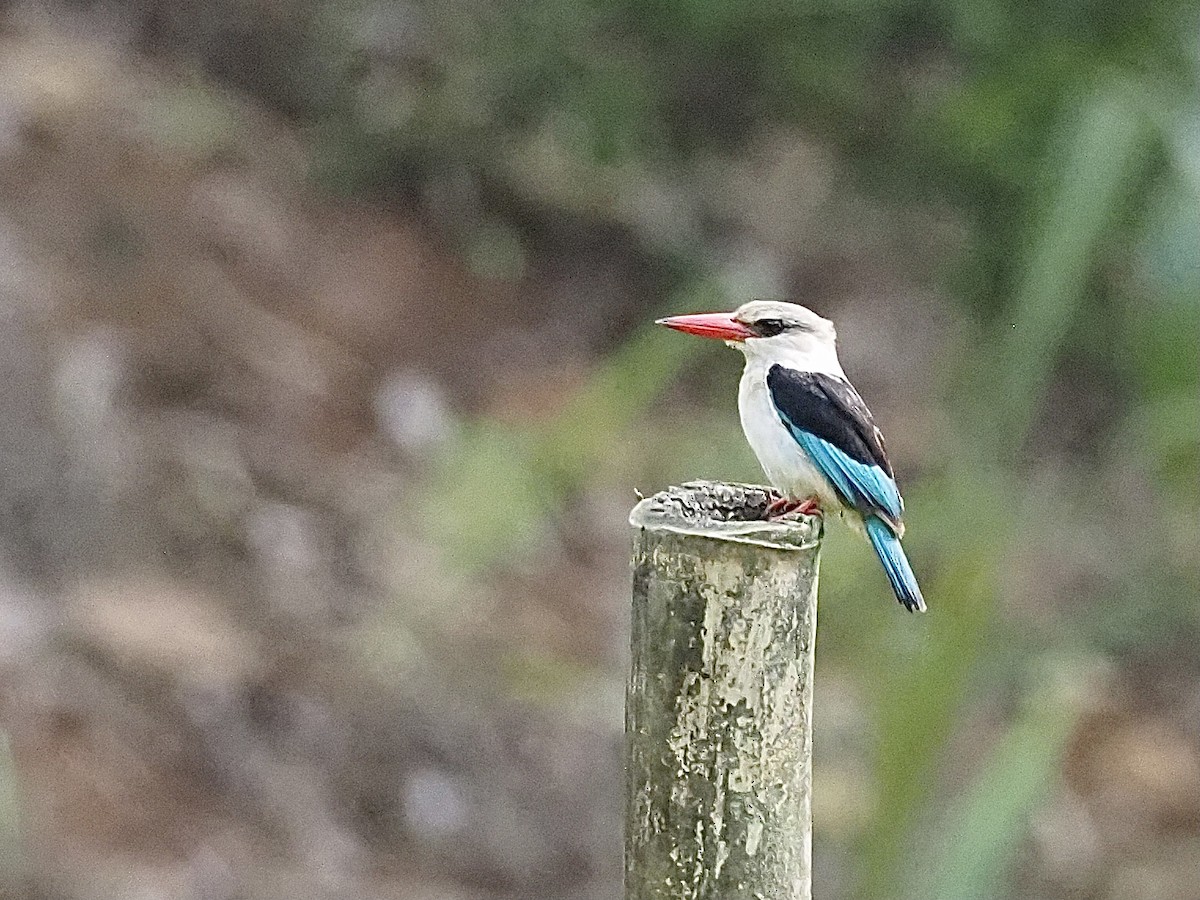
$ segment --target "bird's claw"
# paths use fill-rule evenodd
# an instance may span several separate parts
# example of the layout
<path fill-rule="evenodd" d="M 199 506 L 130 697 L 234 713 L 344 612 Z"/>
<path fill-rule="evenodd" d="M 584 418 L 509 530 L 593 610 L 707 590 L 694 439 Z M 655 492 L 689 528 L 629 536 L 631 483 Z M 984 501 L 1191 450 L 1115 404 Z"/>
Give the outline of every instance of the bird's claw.
<path fill-rule="evenodd" d="M 780 497 L 770 503 L 766 511 L 766 519 L 777 519 L 792 515 L 823 515 L 819 500 L 813 496 L 802 501 L 787 497 Z"/>
<path fill-rule="evenodd" d="M 815 498 L 808 498 L 798 505 L 793 512 L 802 515 L 812 515 L 823 516 L 823 512 L 819 500 Z"/>
<path fill-rule="evenodd" d="M 774 518 L 784 514 L 787 509 L 790 505 L 795 503 L 795 501 L 785 496 L 779 496 L 770 502 L 765 511 L 764 517 L 768 519 Z"/>

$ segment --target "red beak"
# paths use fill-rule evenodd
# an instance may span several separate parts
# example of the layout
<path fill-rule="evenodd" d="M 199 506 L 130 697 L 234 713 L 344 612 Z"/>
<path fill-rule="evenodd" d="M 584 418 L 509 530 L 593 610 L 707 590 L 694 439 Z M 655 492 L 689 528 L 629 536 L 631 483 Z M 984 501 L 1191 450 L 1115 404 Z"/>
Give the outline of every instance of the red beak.
<path fill-rule="evenodd" d="M 657 320 L 656 323 L 678 331 L 703 337 L 732 341 L 743 341 L 748 338 L 756 336 L 754 332 L 728 314 L 723 313 L 675 316 Z"/>

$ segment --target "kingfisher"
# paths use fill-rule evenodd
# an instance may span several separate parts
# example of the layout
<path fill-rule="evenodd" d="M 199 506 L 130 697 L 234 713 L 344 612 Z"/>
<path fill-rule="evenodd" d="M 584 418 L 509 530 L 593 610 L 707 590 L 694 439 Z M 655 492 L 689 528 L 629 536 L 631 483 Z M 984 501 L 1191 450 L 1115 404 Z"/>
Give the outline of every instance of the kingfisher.
<path fill-rule="evenodd" d="M 863 399 L 847 379 L 837 355 L 834 323 L 798 304 L 755 299 L 732 312 L 674 316 L 657 320 L 657 324 L 693 335 L 722 340 L 745 355 L 745 365 L 739 386 L 738 403 L 742 429 L 766 476 L 782 496 L 769 507 L 768 516 L 835 513 L 870 540 L 899 602 L 910 612 L 926 610 L 925 602 L 901 543 L 903 503 L 881 433 Z"/>

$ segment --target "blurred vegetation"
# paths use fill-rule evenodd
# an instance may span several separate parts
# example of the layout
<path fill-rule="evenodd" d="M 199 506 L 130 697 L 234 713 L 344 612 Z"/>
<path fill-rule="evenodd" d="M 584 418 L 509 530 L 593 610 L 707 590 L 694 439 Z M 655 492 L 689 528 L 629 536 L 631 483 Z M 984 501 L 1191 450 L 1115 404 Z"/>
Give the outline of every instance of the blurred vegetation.
<path fill-rule="evenodd" d="M 435 90 L 383 102 L 402 119 L 385 128 L 351 104 L 318 124 L 365 149 L 327 157 L 326 176 L 352 186 L 388 183 L 397 167 L 433 181 L 460 166 L 521 201 L 600 219 L 621 214 L 620 183 L 688 178 L 704 158 L 734 154 L 768 124 L 797 123 L 851 165 L 857 188 L 886 204 L 947 204 L 969 229 L 963 252 L 944 260 L 938 286 L 959 300 L 978 334 L 948 395 L 945 459 L 909 486 L 912 542 L 935 601 L 928 623 L 897 623 L 870 613 L 856 597 L 867 574 L 835 545 L 825 572 L 823 653 L 876 662 L 867 678 L 875 706 L 878 807 L 857 848 L 863 898 L 899 896 L 961 898 L 1000 896 L 1032 813 L 1057 769 L 1085 692 L 1047 698 L 1057 677 L 1041 674 L 1061 652 L 1148 654 L 1165 631 L 1199 631 L 1194 558 L 1174 554 L 1174 528 L 1195 548 L 1198 430 L 1196 343 L 1200 330 L 1200 233 L 1196 185 L 1194 11 L 1191 3 L 1114 4 L 858 3 L 782 12 L 778 4 L 695 2 L 635 4 L 536 3 L 423 8 L 436 46 Z M 535 493 L 565 496 L 613 450 L 616 435 L 649 425 L 637 415 L 699 350 L 647 334 L 633 339 L 523 454 Z M 1005 596 L 1004 577 L 1029 542 L 1055 541 L 1059 531 L 1091 533 L 1128 565 L 1113 568 L 1092 602 L 1051 634 L 1017 634 L 995 609 Z M 1041 446 L 1056 417 L 1048 389 L 1065 364 L 1105 371 L 1117 386 L 1093 452 L 1112 465 L 1148 466 L 1156 497 L 1123 497 L 1093 460 L 1054 459 L 1083 478 L 1080 490 L 1047 499 L 1035 472 L 1048 461 Z M 942 750 L 964 713 L 964 698 L 980 691 L 1024 696 L 963 800 L 936 811 Z M 698 278 L 713 274 L 704 243 L 689 242 L 686 221 L 638 236 Z M 662 308 L 728 308 L 745 294 L 686 290 Z M 734 472 L 705 465 L 703 444 L 671 467 L 673 477 Z M 1137 537 L 1117 525 L 1127 504 L 1160 506 Z M 521 166 L 538 155 L 554 163 L 531 185 Z M 480 465 L 494 473 L 495 454 L 486 452 Z"/>
<path fill-rule="evenodd" d="M 959 302 L 973 337 L 940 386 L 948 420 L 919 479 L 908 478 L 911 543 L 934 602 L 928 621 L 912 623 L 878 615 L 868 560 L 835 539 L 828 551 L 821 641 L 825 659 L 868 660 L 878 806 L 858 845 L 860 896 L 885 900 L 909 883 L 914 897 L 998 897 L 1042 790 L 1058 769 L 1084 691 L 1047 699 L 1043 673 L 1062 653 L 1146 655 L 1169 632 L 1200 636 L 1194 554 L 1200 458 L 1196 352 L 1200 323 L 1200 121 L 1196 115 L 1195 5 L 1188 3 L 863 2 L 813 6 L 691 0 L 629 4 L 538 0 L 473 4 L 431 2 L 403 8 L 403 37 L 386 47 L 375 40 L 383 7 L 330 4 L 315 18 L 319 93 L 295 84 L 300 114 L 316 133 L 320 178 L 344 190 L 384 197 L 406 190 L 433 197 L 472 184 L 474 217 L 452 202 L 440 223 L 481 270 L 504 278 L 524 271 L 526 222 L 569 215 L 630 228 L 644 249 L 678 274 L 660 309 L 729 308 L 756 287 L 729 277 L 716 253 L 723 224 L 702 194 L 714 166 L 741 153 L 768 129 L 794 125 L 834 153 L 851 181 L 837 191 L 865 195 L 885 207 L 945 210 L 966 229 L 960 249 L 937 260 L 933 286 Z M 482 420 L 463 432 L 429 496 L 451 511 L 485 495 L 488 519 L 473 515 L 445 540 L 480 534 L 465 564 L 486 570 L 600 473 L 649 485 L 704 474 L 754 478 L 724 403 L 697 426 L 647 419 L 658 397 L 704 350 L 647 330 L 613 353 L 558 416 L 528 432 Z M 1006 577 L 1028 546 L 1064 537 L 1117 557 L 1090 598 L 1050 632 L 1026 632 L 1003 610 Z M 961 802 L 938 803 L 943 748 L 978 693 L 1014 697 L 1017 708 Z M 1101 390 L 1102 419 L 1085 449 L 1055 443 L 1056 407 Z M 631 459 L 619 449 L 647 429 L 636 445 L 670 447 L 670 463 Z M 1153 496 L 1128 496 L 1117 486 L 1123 466 L 1143 471 Z M 653 189 L 668 211 L 640 211 L 637 196 Z M 1084 375 L 1060 391 L 1068 367 L 1103 374 L 1094 388 Z M 1130 505 L 1151 511 L 1123 526 Z"/>
<path fill-rule="evenodd" d="M 869 553 L 834 534 L 823 567 L 819 672 L 853 673 L 866 710 L 870 765 L 862 778 L 870 812 L 844 836 L 822 836 L 822 773 L 816 776 L 817 849 L 848 869 L 839 897 L 885 900 L 1014 896 L 1033 815 L 1061 774 L 1077 723 L 1091 710 L 1108 664 L 1131 667 L 1169 652 L 1194 673 L 1200 630 L 1200 365 L 1200 80 L 1195 3 L 839 0 L 826 5 L 688 0 L 601 3 L 586 0 L 225 3 L 159 8 L 137 35 L 139 52 L 168 59 L 192 81 L 150 105 L 155 138 L 183 156 L 220 157 L 239 123 L 210 83 L 250 94 L 299 135 L 317 185 L 388 210 L 413 210 L 484 284 L 528 286 L 571 234 L 602 234 L 639 264 L 638 296 L 592 336 L 574 382 L 547 411 L 517 419 L 485 408 L 461 423 L 424 470 L 419 496 L 393 513 L 420 522 L 421 536 L 442 549 L 456 587 L 536 568 L 548 535 L 608 496 L 701 476 L 759 480 L 731 408 L 737 361 L 647 324 L 664 311 L 729 308 L 762 292 L 838 307 L 838 266 L 879 265 L 896 288 L 869 310 L 887 332 L 951 317 L 911 399 L 893 398 L 883 422 L 898 439 L 911 549 L 932 609 L 922 620 L 894 615 Z M 589 661 L 547 658 L 541 649 L 503 660 L 512 694 L 552 704 L 556 685 L 591 690 Z M 739 202 L 746 162 L 775 141 L 802 143 L 817 162 L 794 169 L 781 197 Z M 800 226 L 775 224 L 805 191 L 815 192 Z M 907 291 L 937 297 L 937 315 L 888 298 Z M 409 635 L 396 624 L 397 639 L 371 638 L 411 654 Z M 877 384 L 899 374 L 894 360 L 875 366 Z M 562 306 L 581 310 L 587 301 L 561 295 Z M 973 767 L 954 758 L 965 742 Z"/>

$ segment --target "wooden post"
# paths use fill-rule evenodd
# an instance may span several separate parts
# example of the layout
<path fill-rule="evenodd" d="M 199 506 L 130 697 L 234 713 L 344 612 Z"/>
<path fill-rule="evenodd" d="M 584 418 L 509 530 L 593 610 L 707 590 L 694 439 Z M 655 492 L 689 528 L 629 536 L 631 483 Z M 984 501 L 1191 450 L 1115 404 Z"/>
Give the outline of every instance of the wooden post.
<path fill-rule="evenodd" d="M 694 481 L 643 500 L 634 509 L 632 665 L 626 700 L 626 775 L 625 900 L 810 900 L 812 691 L 820 520 L 762 521 L 771 497 L 763 487 Z"/>

